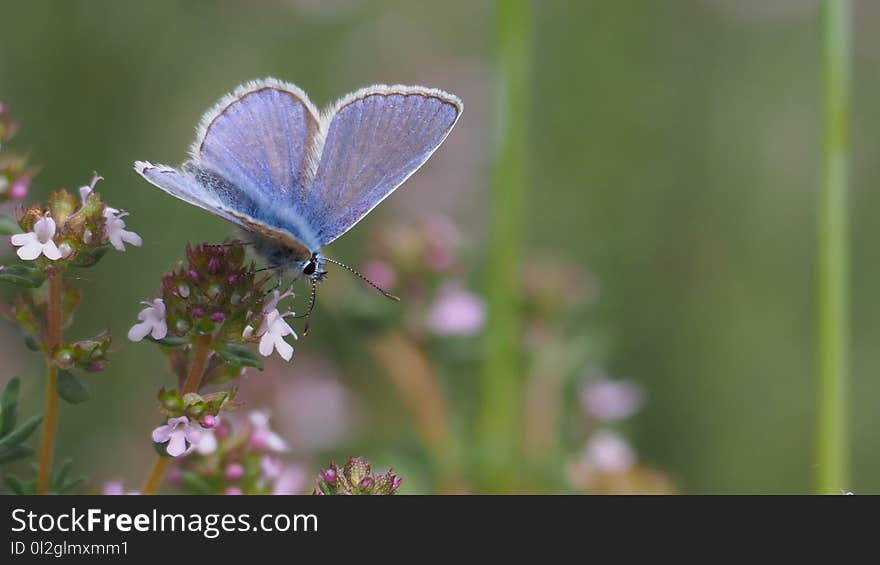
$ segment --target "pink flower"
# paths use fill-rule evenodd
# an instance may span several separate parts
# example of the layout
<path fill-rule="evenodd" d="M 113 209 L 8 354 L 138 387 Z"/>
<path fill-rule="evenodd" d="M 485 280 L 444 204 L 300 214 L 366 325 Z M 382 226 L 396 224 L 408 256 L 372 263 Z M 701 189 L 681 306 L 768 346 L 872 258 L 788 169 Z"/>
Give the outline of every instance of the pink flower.
<path fill-rule="evenodd" d="M 456 227 L 445 216 L 433 216 L 426 219 L 423 226 L 424 232 L 427 242 L 427 265 L 433 272 L 442 272 L 447 271 L 455 265 L 455 250 L 459 243 L 460 236 Z"/>
<path fill-rule="evenodd" d="M 27 196 L 30 184 L 34 176 L 34 172 L 28 172 L 19 176 L 12 184 L 9 188 L 8 194 L 10 199 L 18 201 L 24 200 Z"/>
<path fill-rule="evenodd" d="M 137 316 L 140 322 L 132 327 L 128 333 L 128 339 L 134 342 L 138 342 L 145 338 L 149 333 L 153 339 L 160 340 L 167 336 L 167 325 L 165 317 L 166 311 L 164 302 L 160 297 L 150 302 L 147 301 L 141 302 L 148 307 L 144 309 Z"/>
<path fill-rule="evenodd" d="M 286 468 L 277 479 L 274 485 L 272 495 L 293 495 L 302 493 L 308 481 L 308 477 L 306 473 L 301 467 L 296 466 Z"/>
<path fill-rule="evenodd" d="M 201 427 L 196 423 L 190 423 L 186 415 L 181 417 L 169 419 L 166 424 L 155 428 L 152 433 L 152 440 L 156 443 L 162 444 L 167 443 L 166 452 L 173 457 L 178 457 L 188 452 L 192 447 L 198 443 L 202 432 Z"/>
<path fill-rule="evenodd" d="M 637 458 L 635 452 L 628 442 L 621 436 L 614 432 L 603 430 L 597 432 L 590 437 L 584 449 L 584 456 L 587 462 L 600 471 L 611 472 L 622 472 L 627 470 L 635 464 Z"/>
<path fill-rule="evenodd" d="M 268 479 L 270 480 L 278 478 L 281 474 L 283 470 L 283 463 L 277 458 L 270 455 L 264 455 L 261 459 L 260 463 L 261 469 L 261 474 L 264 479 Z"/>
<path fill-rule="evenodd" d="M 450 282 L 444 284 L 439 290 L 435 300 L 428 312 L 426 322 L 428 329 L 436 335 L 447 336 L 468 336 L 478 333 L 485 325 L 487 313 L 485 304 L 480 297 L 464 288 L 460 283 Z"/>
<path fill-rule="evenodd" d="M 226 468 L 224 472 L 225 477 L 231 481 L 236 481 L 240 479 L 244 476 L 245 472 L 244 468 L 241 464 L 237 463 L 230 463 Z"/>
<path fill-rule="evenodd" d="M 629 380 L 613 380 L 600 376 L 589 381 L 582 386 L 580 396 L 581 402 L 586 412 L 602 422 L 618 421 L 630 417 L 640 409 L 644 402 L 644 393 L 637 383 Z"/>
<path fill-rule="evenodd" d="M 378 286 L 387 289 L 394 287 L 397 281 L 397 274 L 391 266 L 387 262 L 380 260 L 371 260 L 363 266 L 362 271 L 365 277 L 369 279 Z"/>
<path fill-rule="evenodd" d="M 51 216 L 47 215 L 35 222 L 32 232 L 12 235 L 11 242 L 14 246 L 18 246 L 17 255 L 23 260 L 29 261 L 37 259 L 41 254 L 51 260 L 58 260 L 63 256 L 53 240 L 56 232 L 56 224 L 54 220 Z"/>
<path fill-rule="evenodd" d="M 130 490 L 132 491 L 125 491 L 122 481 L 109 481 L 103 484 L 101 494 L 109 496 L 118 495 L 139 495 L 141 492 Z"/>
<path fill-rule="evenodd" d="M 288 447 L 285 441 L 269 427 L 269 416 L 265 412 L 259 411 L 252 411 L 248 417 L 253 428 L 250 440 L 251 446 L 258 450 L 266 450 L 276 452 L 288 451 Z"/>
<path fill-rule="evenodd" d="M 224 492 L 225 495 L 236 496 L 242 495 L 243 491 L 239 487 L 233 486 L 229 486 Z"/>

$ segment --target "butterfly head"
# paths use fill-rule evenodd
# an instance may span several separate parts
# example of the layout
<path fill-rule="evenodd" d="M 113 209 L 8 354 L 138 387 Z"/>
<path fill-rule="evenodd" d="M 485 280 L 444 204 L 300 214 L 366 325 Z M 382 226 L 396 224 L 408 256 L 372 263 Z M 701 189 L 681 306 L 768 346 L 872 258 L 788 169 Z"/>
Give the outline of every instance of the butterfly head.
<path fill-rule="evenodd" d="M 326 275 L 326 271 L 323 270 L 324 260 L 322 256 L 318 253 L 314 251 L 308 259 L 302 262 L 300 267 L 302 275 L 310 279 L 314 282 L 320 282 Z"/>

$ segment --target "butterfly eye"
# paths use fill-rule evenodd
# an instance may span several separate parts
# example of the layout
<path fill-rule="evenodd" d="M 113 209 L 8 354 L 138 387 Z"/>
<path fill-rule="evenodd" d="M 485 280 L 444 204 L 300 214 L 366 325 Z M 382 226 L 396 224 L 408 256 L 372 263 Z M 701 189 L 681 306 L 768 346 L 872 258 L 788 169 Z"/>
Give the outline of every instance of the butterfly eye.
<path fill-rule="evenodd" d="M 317 266 L 315 261 L 314 260 L 310 260 L 303 269 L 303 274 L 304 274 L 308 276 L 313 275 L 315 271 Z"/>

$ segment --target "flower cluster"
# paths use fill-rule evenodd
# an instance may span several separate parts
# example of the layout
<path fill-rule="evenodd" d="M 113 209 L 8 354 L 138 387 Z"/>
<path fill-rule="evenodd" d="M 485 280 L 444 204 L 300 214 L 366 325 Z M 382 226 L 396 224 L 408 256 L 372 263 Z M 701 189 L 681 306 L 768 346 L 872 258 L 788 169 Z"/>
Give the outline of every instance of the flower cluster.
<path fill-rule="evenodd" d="M 481 297 L 468 289 L 464 281 L 465 269 L 461 255 L 461 238 L 457 229 L 449 220 L 441 216 L 432 216 L 418 222 L 400 223 L 383 227 L 371 234 L 367 251 L 371 259 L 361 266 L 364 275 L 381 287 L 388 288 L 402 287 L 407 304 L 407 309 L 389 309 L 373 304 L 368 307 L 348 303 L 346 310 L 365 318 L 367 322 L 383 321 L 398 324 L 400 320 L 392 319 L 390 314 L 405 315 L 403 322 L 416 335 L 425 333 L 442 337 L 464 337 L 478 335 L 485 325 L 487 314 L 486 305 Z"/>
<path fill-rule="evenodd" d="M 12 234 L 10 242 L 16 249 L 17 257 L 31 265 L 19 269 L 37 276 L 49 276 L 68 267 L 87 267 L 96 263 L 110 246 L 120 251 L 125 251 L 125 244 L 140 246 L 143 240 L 135 233 L 127 230 L 123 219 L 127 214 L 105 204 L 94 189 L 96 183 L 103 178 L 95 174 L 90 184 L 80 188 L 80 199 L 63 189 L 51 193 L 46 204 L 36 204 L 22 213 L 17 222 L 21 232 Z"/>
<path fill-rule="evenodd" d="M 7 106 L 0 100 L 0 202 L 9 201 L 21 201 L 26 198 L 31 181 L 38 170 L 29 167 L 27 156 L 8 151 L 4 146 L 18 132 L 18 124 L 11 117 Z"/>
<path fill-rule="evenodd" d="M 581 405 L 589 433 L 579 456 L 568 466 L 569 481 L 578 489 L 590 492 L 606 494 L 651 493 L 671 493 L 676 491 L 673 483 L 666 475 L 639 462 L 636 450 L 614 426 L 636 414 L 644 402 L 644 392 L 634 381 L 622 379 L 611 379 L 603 374 L 592 372 L 580 386 Z"/>
<path fill-rule="evenodd" d="M 230 363 L 247 360 L 239 345 L 249 342 L 258 342 L 260 355 L 269 356 L 276 350 L 286 360 L 290 360 L 294 349 L 284 338 L 291 336 L 296 339 L 296 334 L 284 319 L 293 312 L 281 312 L 278 308 L 280 300 L 293 296 L 292 291 L 282 292 L 275 290 L 267 293 L 263 290 L 268 277 L 258 278 L 253 265 L 246 262 L 244 246 L 237 242 L 228 242 L 221 245 L 204 244 L 194 247 L 188 245 L 186 249 L 186 263 L 180 261 L 176 268 L 162 276 L 161 297 L 142 303 L 146 306 L 138 315 L 139 322 L 132 327 L 128 335 L 131 341 L 140 341 L 148 336 L 164 345 L 177 346 L 189 344 L 198 336 L 210 336 L 212 349 L 219 353 L 221 358 Z M 251 359 L 244 365 L 259 366 L 258 362 Z"/>
<path fill-rule="evenodd" d="M 390 468 L 385 474 L 372 473 L 370 464 L 362 457 L 355 457 L 349 459 L 341 469 L 333 462 L 328 468 L 320 471 L 316 488 L 313 494 L 320 495 L 391 495 L 397 492 L 402 482 L 402 478 L 394 473 Z"/>
<path fill-rule="evenodd" d="M 179 459 L 169 478 L 180 488 L 191 493 L 236 495 L 247 494 L 300 494 L 306 485 L 306 475 L 300 467 L 285 464 L 280 457 L 289 449 L 286 443 L 270 426 L 268 416 L 265 412 L 255 411 L 248 414 L 247 419 L 227 417 L 214 419 L 209 427 L 200 427 L 190 422 L 170 422 L 168 428 L 159 428 L 153 433 L 169 437 L 169 454 L 171 442 L 176 442 L 175 450 L 186 445 L 185 449 L 192 452 L 185 458 Z"/>

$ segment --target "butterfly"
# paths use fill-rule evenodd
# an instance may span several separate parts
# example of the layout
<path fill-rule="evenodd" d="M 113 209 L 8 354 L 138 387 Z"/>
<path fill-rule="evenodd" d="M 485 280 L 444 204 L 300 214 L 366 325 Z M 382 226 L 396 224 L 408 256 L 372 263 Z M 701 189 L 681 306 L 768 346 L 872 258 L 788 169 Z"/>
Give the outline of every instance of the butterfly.
<path fill-rule="evenodd" d="M 303 90 L 292 84 L 271 78 L 245 83 L 224 97 L 203 115 L 187 160 L 178 168 L 141 161 L 134 162 L 135 171 L 152 184 L 175 197 L 217 215 L 242 229 L 270 266 L 290 273 L 293 278 L 307 277 L 313 286 L 309 313 L 315 304 L 315 284 L 325 276 L 325 261 L 344 267 L 390 298 L 397 299 L 353 269 L 322 254 L 321 249 L 347 232 L 423 165 L 447 137 L 462 113 L 463 105 L 458 96 L 423 86 L 378 85 L 358 90 L 341 98 L 324 112 L 319 112 Z"/>

